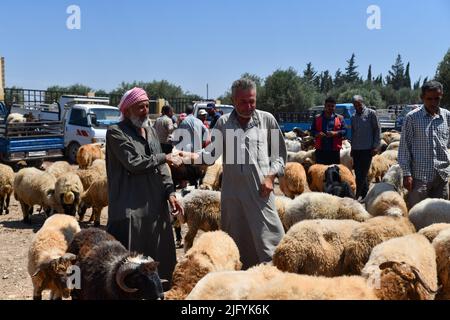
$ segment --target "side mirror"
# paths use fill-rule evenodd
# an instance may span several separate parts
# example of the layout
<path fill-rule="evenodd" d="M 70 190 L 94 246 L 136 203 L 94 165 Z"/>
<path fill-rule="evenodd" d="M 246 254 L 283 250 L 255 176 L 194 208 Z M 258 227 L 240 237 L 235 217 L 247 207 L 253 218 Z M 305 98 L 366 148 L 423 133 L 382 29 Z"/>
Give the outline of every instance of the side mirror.
<path fill-rule="evenodd" d="M 98 123 L 96 114 L 92 113 L 90 113 L 89 116 L 90 116 L 91 124 L 97 126 L 98 126 Z"/>

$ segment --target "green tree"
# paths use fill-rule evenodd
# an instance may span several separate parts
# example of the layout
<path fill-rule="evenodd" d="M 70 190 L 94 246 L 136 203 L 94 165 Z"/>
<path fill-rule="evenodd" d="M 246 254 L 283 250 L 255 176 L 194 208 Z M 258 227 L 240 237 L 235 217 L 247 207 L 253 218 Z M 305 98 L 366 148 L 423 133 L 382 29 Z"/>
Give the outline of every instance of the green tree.
<path fill-rule="evenodd" d="M 439 64 L 437 68 L 436 76 L 436 80 L 442 83 L 444 88 L 444 94 L 443 99 L 441 105 L 445 106 L 450 109 L 450 49 L 449 49 L 443 59 Z"/>
<path fill-rule="evenodd" d="M 82 84 L 77 83 L 77 84 L 72 85 L 64 87 L 56 85 L 48 87 L 46 91 L 54 91 L 61 92 L 67 94 L 72 94 L 85 95 L 89 92 L 91 92 L 94 90 L 90 87 Z"/>
<path fill-rule="evenodd" d="M 335 73 L 334 84 L 335 87 L 341 87 L 345 82 L 344 76 L 341 71 L 339 67 Z"/>
<path fill-rule="evenodd" d="M 403 86 L 410 89 L 411 87 L 410 69 L 410 64 L 408 61 L 406 68 L 404 78 L 404 82 Z"/>
<path fill-rule="evenodd" d="M 392 65 L 387 77 L 386 80 L 387 85 L 391 85 L 395 90 L 397 90 L 403 87 L 405 82 L 404 78 L 405 74 L 405 70 L 400 53 L 398 55 L 394 64 L 395 65 Z"/>
<path fill-rule="evenodd" d="M 308 62 L 306 68 L 303 72 L 303 76 L 304 80 L 310 83 L 314 83 L 314 82 L 317 77 L 317 73 L 314 69 L 311 62 Z"/>
<path fill-rule="evenodd" d="M 367 81 L 368 83 L 372 83 L 373 79 L 372 74 L 372 68 L 370 64 L 368 70 Z"/>
<path fill-rule="evenodd" d="M 273 113 L 283 111 L 287 112 L 300 111 L 306 109 L 312 106 L 314 99 L 314 90 L 312 90 L 311 85 L 304 82 L 298 74 L 292 67 L 286 70 L 277 70 L 266 78 L 265 83 L 265 94 L 266 98 L 265 105 L 265 109 Z"/>
<path fill-rule="evenodd" d="M 349 60 L 347 60 L 347 67 L 345 68 L 346 74 L 345 72 L 344 78 L 345 82 L 349 83 L 353 83 L 358 82 L 359 78 L 359 73 L 355 70 L 359 67 L 355 65 L 355 56 L 354 52 Z"/>
<path fill-rule="evenodd" d="M 329 92 L 333 87 L 333 80 L 328 69 L 320 74 L 320 92 L 325 94 Z"/>

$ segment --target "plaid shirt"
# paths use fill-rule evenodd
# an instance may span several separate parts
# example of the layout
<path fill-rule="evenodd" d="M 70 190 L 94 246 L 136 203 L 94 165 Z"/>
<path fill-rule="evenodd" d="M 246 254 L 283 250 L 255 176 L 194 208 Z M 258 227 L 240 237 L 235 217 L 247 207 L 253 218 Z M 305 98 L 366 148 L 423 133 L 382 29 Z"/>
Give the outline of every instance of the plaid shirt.
<path fill-rule="evenodd" d="M 440 108 L 439 114 L 433 116 L 427 112 L 424 106 L 423 106 L 406 114 L 402 132 L 398 155 L 398 160 L 403 172 L 403 176 L 411 176 L 415 179 L 425 182 L 431 182 L 437 173 L 443 180 L 447 180 L 450 175 L 450 156 L 448 150 L 450 146 L 450 111 Z"/>

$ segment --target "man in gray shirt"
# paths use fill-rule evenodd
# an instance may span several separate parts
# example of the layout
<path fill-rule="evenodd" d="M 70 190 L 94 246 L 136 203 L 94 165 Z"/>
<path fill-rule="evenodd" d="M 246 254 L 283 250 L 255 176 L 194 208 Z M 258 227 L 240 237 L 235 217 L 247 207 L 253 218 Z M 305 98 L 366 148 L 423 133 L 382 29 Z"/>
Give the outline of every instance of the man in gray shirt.
<path fill-rule="evenodd" d="M 162 114 L 155 122 L 154 128 L 158 136 L 159 142 L 160 142 L 162 151 L 166 154 L 172 153 L 172 145 L 170 140 L 170 136 L 175 128 L 172 118 L 173 114 L 173 110 L 170 106 L 164 105 L 161 110 Z"/>
<path fill-rule="evenodd" d="M 356 192 L 355 199 L 364 198 L 368 192 L 369 184 L 367 177 L 373 156 L 378 153 L 378 150 L 380 142 L 380 125 L 375 111 L 365 106 L 363 99 L 360 95 L 355 95 L 352 100 L 356 113 L 351 118 L 351 130 L 352 134 L 351 143 L 352 144 L 351 155 L 353 158 L 357 189 Z"/>

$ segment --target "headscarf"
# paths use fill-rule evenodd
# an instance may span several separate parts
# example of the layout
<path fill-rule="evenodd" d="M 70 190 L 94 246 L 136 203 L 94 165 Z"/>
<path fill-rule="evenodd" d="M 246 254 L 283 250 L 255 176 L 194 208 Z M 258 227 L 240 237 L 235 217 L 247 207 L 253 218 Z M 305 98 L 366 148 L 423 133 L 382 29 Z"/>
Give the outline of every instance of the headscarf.
<path fill-rule="evenodd" d="M 136 87 L 132 89 L 127 91 L 123 96 L 119 104 L 119 108 L 121 112 L 122 116 L 120 117 L 123 119 L 126 110 L 130 107 L 140 102 L 149 100 L 148 96 L 144 89 Z"/>

